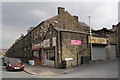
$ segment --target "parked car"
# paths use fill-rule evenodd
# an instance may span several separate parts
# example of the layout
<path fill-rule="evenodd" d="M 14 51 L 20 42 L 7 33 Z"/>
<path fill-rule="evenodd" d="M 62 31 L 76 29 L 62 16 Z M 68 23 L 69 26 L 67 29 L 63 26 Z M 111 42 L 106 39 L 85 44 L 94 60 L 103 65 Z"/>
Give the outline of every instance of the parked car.
<path fill-rule="evenodd" d="M 19 59 L 14 58 L 10 58 L 7 64 L 6 65 L 6 69 L 9 70 L 24 70 L 24 66 L 23 62 Z"/>
<path fill-rule="evenodd" d="M 6 65 L 10 58 L 6 57 L 2 57 L 3 66 L 7 66 Z"/>

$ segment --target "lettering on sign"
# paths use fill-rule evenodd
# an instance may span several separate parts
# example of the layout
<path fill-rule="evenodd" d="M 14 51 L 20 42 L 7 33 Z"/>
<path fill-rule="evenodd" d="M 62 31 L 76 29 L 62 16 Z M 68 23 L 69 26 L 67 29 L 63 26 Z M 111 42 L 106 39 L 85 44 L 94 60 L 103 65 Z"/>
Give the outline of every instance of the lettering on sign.
<path fill-rule="evenodd" d="M 92 40 L 92 43 L 99 44 L 107 44 L 107 39 L 105 38 L 95 37 L 91 37 L 91 39 L 89 35 L 89 40 L 88 41 L 90 44 Z"/>
<path fill-rule="evenodd" d="M 71 40 L 71 45 L 82 45 L 81 41 L 79 40 Z"/>
<path fill-rule="evenodd" d="M 46 39 L 48 40 L 44 40 L 43 45 L 45 47 L 50 47 L 50 39 Z"/>
<path fill-rule="evenodd" d="M 41 43 L 37 43 L 39 44 L 34 44 L 33 43 L 32 48 L 40 48 L 41 47 Z"/>

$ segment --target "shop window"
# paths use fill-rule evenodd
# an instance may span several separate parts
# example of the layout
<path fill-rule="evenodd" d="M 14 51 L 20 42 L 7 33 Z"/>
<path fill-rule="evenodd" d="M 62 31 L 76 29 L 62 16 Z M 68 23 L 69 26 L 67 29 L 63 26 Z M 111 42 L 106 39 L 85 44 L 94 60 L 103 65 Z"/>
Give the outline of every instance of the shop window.
<path fill-rule="evenodd" d="M 46 56 L 48 60 L 52 60 L 55 61 L 55 59 L 54 50 L 47 50 L 46 54 L 48 54 Z"/>

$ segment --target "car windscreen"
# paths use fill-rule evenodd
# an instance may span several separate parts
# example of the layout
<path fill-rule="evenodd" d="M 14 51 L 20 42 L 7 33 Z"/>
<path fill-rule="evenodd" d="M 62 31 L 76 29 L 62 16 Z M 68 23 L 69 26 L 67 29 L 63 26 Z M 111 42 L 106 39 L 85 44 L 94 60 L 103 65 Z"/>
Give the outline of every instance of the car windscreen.
<path fill-rule="evenodd" d="M 4 58 L 5 63 L 7 61 L 9 61 L 9 58 Z"/>
<path fill-rule="evenodd" d="M 19 63 L 22 62 L 18 59 L 10 59 L 9 62 L 12 63 Z"/>

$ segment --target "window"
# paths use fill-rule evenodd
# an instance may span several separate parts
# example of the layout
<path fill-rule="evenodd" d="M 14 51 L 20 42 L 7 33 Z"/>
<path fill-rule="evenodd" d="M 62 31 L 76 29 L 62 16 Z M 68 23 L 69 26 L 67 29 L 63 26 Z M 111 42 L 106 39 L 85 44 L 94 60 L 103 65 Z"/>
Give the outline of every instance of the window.
<path fill-rule="evenodd" d="M 46 56 L 48 60 L 52 60 L 55 61 L 55 59 L 54 50 L 47 50 L 46 53 L 47 55 Z"/>
<path fill-rule="evenodd" d="M 37 58 L 39 57 L 39 51 L 33 51 L 33 56 Z"/>
<path fill-rule="evenodd" d="M 39 31 L 37 29 L 36 32 L 37 36 L 39 33 Z"/>
<path fill-rule="evenodd" d="M 43 30 L 41 28 L 40 30 L 40 36 L 44 35 L 43 34 Z"/>

